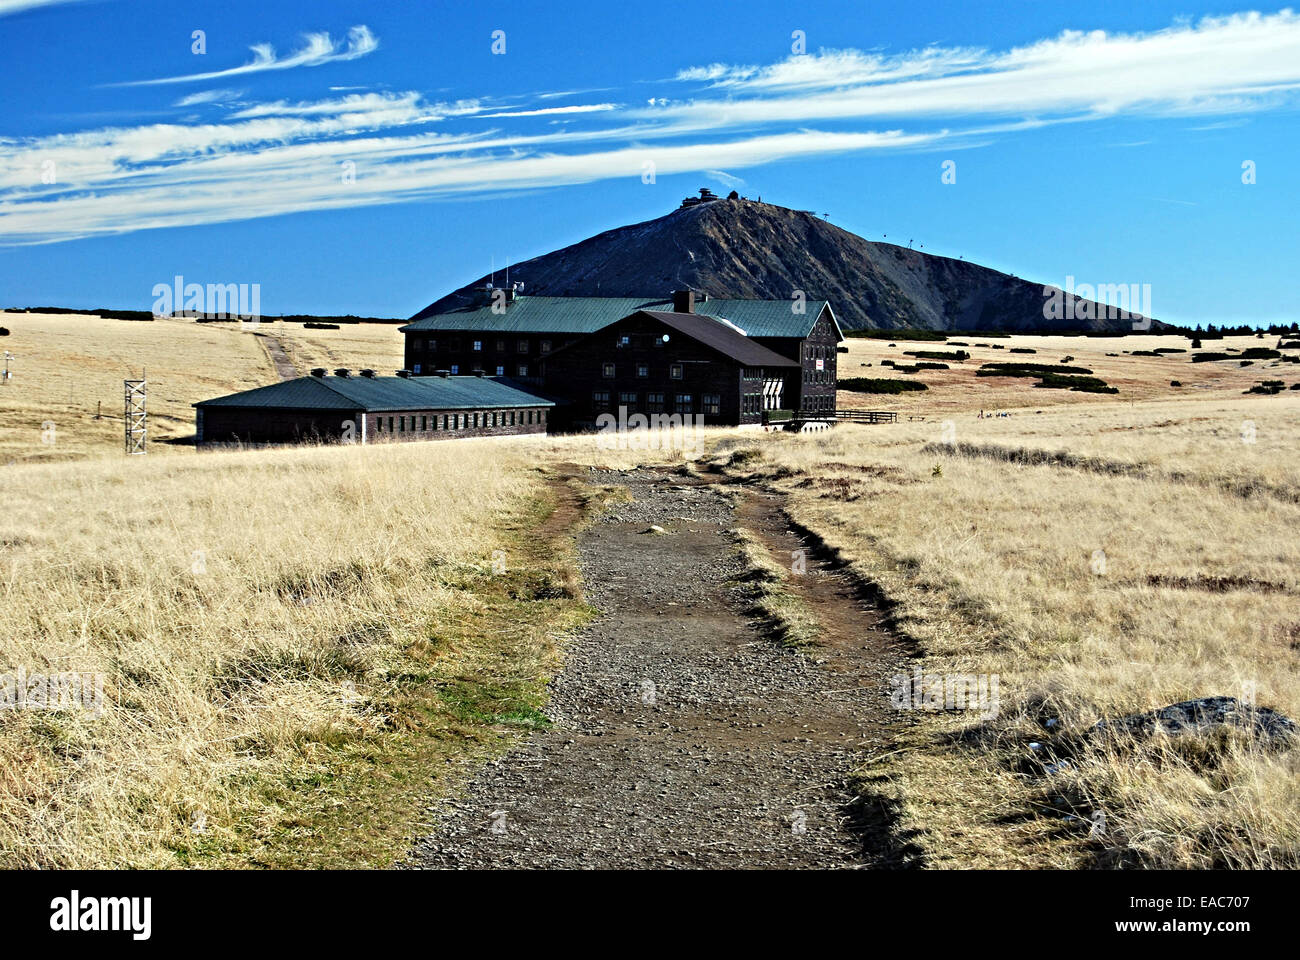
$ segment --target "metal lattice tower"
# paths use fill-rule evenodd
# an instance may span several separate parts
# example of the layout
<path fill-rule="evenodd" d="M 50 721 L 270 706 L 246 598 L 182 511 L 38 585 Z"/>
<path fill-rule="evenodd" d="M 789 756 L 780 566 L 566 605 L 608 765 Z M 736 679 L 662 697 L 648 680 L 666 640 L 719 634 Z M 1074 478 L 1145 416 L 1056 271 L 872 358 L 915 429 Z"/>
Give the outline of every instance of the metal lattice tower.
<path fill-rule="evenodd" d="M 146 380 L 124 380 L 125 451 L 127 455 L 142 455 L 146 453 L 147 426 L 146 395 Z"/>

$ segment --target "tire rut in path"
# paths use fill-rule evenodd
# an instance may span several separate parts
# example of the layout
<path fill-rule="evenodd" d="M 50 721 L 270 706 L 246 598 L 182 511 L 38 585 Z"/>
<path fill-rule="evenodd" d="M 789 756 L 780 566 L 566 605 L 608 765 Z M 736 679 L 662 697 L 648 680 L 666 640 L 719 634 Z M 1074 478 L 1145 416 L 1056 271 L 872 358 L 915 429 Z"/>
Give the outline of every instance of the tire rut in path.
<path fill-rule="evenodd" d="M 832 564 L 812 554 L 798 586 L 825 625 L 825 642 L 798 652 L 783 647 L 761 633 L 745 610 L 743 567 L 732 532 L 738 521 L 734 505 L 712 482 L 656 471 L 594 472 L 594 480 L 626 485 L 634 500 L 615 505 L 579 534 L 577 542 L 585 596 L 601 615 L 570 640 L 546 710 L 553 726 L 532 734 L 473 776 L 463 795 L 445 800 L 430 834 L 417 842 L 403 866 L 434 868 L 732 867 L 827 868 L 897 865 L 901 860 L 887 809 L 854 794 L 850 771 L 870 755 L 888 751 L 891 731 L 885 684 L 904 654 L 875 611 Z M 745 493 L 739 517 L 787 566 L 799 535 L 788 528 L 776 498 Z"/>

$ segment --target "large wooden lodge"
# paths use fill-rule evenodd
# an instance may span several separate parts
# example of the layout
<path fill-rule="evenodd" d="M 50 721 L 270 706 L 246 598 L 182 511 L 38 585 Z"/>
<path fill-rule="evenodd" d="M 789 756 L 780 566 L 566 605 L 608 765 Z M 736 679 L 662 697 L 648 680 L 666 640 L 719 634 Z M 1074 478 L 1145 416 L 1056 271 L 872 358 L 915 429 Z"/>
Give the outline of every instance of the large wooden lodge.
<path fill-rule="evenodd" d="M 438 313 L 421 312 L 403 327 L 405 364 L 396 377 L 377 377 L 373 371 L 312 371 L 313 375 L 195 404 L 198 445 L 291 443 L 318 439 L 369 442 L 572 431 L 595 428 L 602 415 L 681 415 L 700 425 L 757 425 L 789 419 L 831 421 L 835 414 L 837 347 L 843 336 L 828 301 L 715 299 L 682 290 L 667 298 L 525 297 L 517 285 L 509 290 L 487 286 L 468 302 Z"/>
<path fill-rule="evenodd" d="M 480 372 L 536 385 L 580 409 L 594 403 L 591 395 L 604 391 L 638 395 L 638 403 L 645 404 L 644 393 L 660 393 L 637 381 L 648 380 L 623 333 L 613 334 L 613 326 L 636 314 L 688 317 L 675 342 L 671 336 L 641 358 L 657 376 L 670 366 L 729 359 L 721 341 L 735 347 L 747 340 L 790 362 L 780 366 L 771 357 L 764 366 L 782 381 L 779 394 L 763 393 L 763 410 L 789 410 L 799 416 L 832 417 L 835 406 L 837 345 L 844 338 L 827 300 L 751 300 L 717 299 L 680 290 L 667 299 L 527 296 L 516 287 L 509 289 L 486 287 L 468 303 L 436 314 L 419 313 L 405 327 L 405 367 L 420 376 L 443 369 L 453 375 Z M 746 422 L 741 410 L 711 413 L 701 410 L 697 396 L 730 394 L 729 372 L 718 368 L 716 381 L 699 368 L 691 404 L 712 423 L 734 425 Z M 572 362 L 550 363 L 551 355 L 580 342 L 591 363 L 579 369 Z"/>

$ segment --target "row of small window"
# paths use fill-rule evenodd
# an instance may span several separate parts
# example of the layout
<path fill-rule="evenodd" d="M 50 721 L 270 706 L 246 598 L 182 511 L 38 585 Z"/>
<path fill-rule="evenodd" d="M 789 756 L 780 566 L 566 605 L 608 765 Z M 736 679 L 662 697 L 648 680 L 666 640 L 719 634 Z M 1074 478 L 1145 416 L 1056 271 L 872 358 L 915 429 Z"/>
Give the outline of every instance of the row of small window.
<path fill-rule="evenodd" d="M 616 347 L 621 349 L 630 348 L 643 348 L 648 344 L 654 347 L 662 347 L 667 343 L 668 335 L 658 336 L 634 335 L 623 335 L 617 337 L 615 343 Z"/>
<path fill-rule="evenodd" d="M 520 363 L 516 367 L 516 376 L 521 377 L 528 377 L 528 365 Z M 498 364 L 495 368 L 495 376 L 506 376 L 506 366 Z M 451 364 L 449 368 L 450 375 L 460 375 L 460 364 Z M 413 364 L 413 373 L 420 376 L 422 372 L 422 364 Z"/>
<path fill-rule="evenodd" d="M 602 363 L 602 378 L 611 379 L 616 378 L 616 364 L 611 362 Z M 669 364 L 669 373 L 670 379 L 679 380 L 683 379 L 683 364 L 679 363 Z M 650 374 L 650 365 L 646 363 L 635 363 L 635 375 L 639 378 L 648 378 Z"/>
<path fill-rule="evenodd" d="M 663 413 L 666 407 L 666 395 L 662 392 L 647 392 L 645 396 L 645 411 L 649 413 Z M 707 393 L 701 396 L 701 413 L 716 415 L 720 413 L 721 394 Z M 683 413 L 693 412 L 694 399 L 692 394 L 679 393 L 675 394 L 674 412 Z M 618 392 L 618 405 L 634 410 L 638 408 L 641 395 L 637 392 Z M 594 407 L 599 410 L 609 409 L 611 405 L 611 392 L 606 390 L 596 390 L 592 395 Z"/>
<path fill-rule="evenodd" d="M 806 367 L 803 371 L 803 383 L 828 383 L 833 382 L 833 371 L 826 369 L 819 369 L 811 370 Z"/>
<path fill-rule="evenodd" d="M 437 432 L 503 426 L 538 425 L 545 423 L 544 412 L 539 410 L 516 411 L 512 410 L 455 414 L 380 416 L 373 419 L 378 433 Z"/>
<path fill-rule="evenodd" d="M 803 406 L 805 410 L 816 412 L 826 412 L 835 410 L 835 396 L 812 396 L 804 398 Z"/>
<path fill-rule="evenodd" d="M 439 340 L 432 338 L 426 340 L 414 338 L 411 343 L 413 351 L 422 352 L 427 348 L 427 352 L 437 352 Z M 515 345 L 515 352 L 526 355 L 530 353 L 531 341 L 527 339 L 518 339 Z M 446 347 L 449 352 L 456 353 L 461 351 L 461 339 L 453 337 L 446 340 Z M 508 351 L 508 341 L 502 337 L 495 341 L 495 350 L 500 354 Z M 474 352 L 484 352 L 484 340 L 471 340 L 470 349 Z M 551 352 L 552 346 L 552 341 L 548 339 L 540 340 L 540 352 L 544 354 Z"/>

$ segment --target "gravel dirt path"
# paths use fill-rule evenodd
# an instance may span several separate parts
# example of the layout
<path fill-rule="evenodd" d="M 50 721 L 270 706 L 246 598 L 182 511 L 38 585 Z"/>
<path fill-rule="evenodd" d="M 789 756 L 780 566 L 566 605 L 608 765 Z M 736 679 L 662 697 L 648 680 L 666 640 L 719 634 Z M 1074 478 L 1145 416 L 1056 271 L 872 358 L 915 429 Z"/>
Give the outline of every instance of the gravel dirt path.
<path fill-rule="evenodd" d="M 858 793 L 849 779 L 855 765 L 889 750 L 892 718 L 887 703 L 887 682 L 907 653 L 873 602 L 786 520 L 778 498 L 751 490 L 731 498 L 709 479 L 642 469 L 626 473 L 591 471 L 592 482 L 626 485 L 633 500 L 615 505 L 577 536 L 584 595 L 601 615 L 570 641 L 546 711 L 553 726 L 522 739 L 514 749 L 473 776 L 465 793 L 442 802 L 433 832 L 417 842 L 404 866 L 442 868 L 837 868 L 897 866 L 910 861 L 911 851 L 897 843 L 888 806 Z M 740 524 L 755 534 L 787 570 L 796 549 L 807 553 L 807 573 L 790 577 L 791 588 L 811 604 L 824 631 L 816 645 L 792 651 L 765 635 L 748 612 L 734 530 Z"/>

